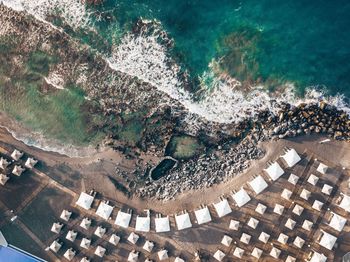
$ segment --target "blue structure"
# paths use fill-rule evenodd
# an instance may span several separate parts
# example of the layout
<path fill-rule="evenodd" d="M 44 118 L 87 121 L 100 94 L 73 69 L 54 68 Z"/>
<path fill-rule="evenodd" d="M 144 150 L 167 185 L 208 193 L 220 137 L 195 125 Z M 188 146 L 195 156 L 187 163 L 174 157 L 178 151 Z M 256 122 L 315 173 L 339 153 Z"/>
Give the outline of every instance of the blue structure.
<path fill-rule="evenodd" d="M 46 261 L 26 252 L 14 246 L 8 244 L 0 230 L 0 262 L 46 262 Z"/>

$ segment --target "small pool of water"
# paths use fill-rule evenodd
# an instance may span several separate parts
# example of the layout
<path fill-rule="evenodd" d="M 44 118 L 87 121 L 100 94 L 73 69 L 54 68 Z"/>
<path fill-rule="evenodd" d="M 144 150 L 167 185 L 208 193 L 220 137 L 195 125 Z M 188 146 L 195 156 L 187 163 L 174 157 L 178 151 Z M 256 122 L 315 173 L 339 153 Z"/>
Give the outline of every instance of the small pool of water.
<path fill-rule="evenodd" d="M 167 159 L 163 159 L 155 168 L 151 170 L 151 178 L 154 180 L 158 180 L 165 176 L 169 170 L 170 170 L 176 165 L 176 161 L 172 159 L 166 158 Z"/>

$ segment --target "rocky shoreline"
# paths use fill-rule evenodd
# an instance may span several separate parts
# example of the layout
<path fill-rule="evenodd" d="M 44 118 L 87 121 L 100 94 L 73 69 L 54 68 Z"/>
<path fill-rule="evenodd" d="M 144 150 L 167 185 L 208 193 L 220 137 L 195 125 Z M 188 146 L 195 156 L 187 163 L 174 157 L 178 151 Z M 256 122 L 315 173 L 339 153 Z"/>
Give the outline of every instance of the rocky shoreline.
<path fill-rule="evenodd" d="M 127 74 L 112 69 L 103 57 L 67 34 L 32 18 L 23 13 L 19 13 L 0 5 L 0 22 L 3 26 L 0 30 L 0 37 L 16 36 L 16 49 L 6 62 L 9 70 L 8 75 L 2 81 L 10 88 L 12 84 L 10 76 L 21 70 L 31 52 L 38 50 L 59 57 L 59 62 L 50 66 L 47 77 L 59 76 L 63 90 L 73 83 L 80 87 L 86 95 L 86 104 L 84 110 L 102 120 L 91 125 L 92 129 L 104 130 L 106 137 L 103 144 L 122 152 L 128 158 L 134 158 L 138 164 L 129 172 L 121 169 L 117 166 L 115 176 L 123 186 L 140 197 L 167 200 L 182 192 L 211 186 L 225 181 L 241 173 L 248 168 L 252 160 L 259 159 L 265 154 L 258 143 L 271 139 L 282 139 L 304 134 L 321 133 L 338 140 L 350 141 L 350 121 L 347 113 L 323 102 L 295 106 L 285 103 L 275 104 L 273 108 L 280 108 L 277 114 L 265 109 L 253 118 L 247 118 L 239 123 L 226 124 L 213 122 L 191 114 L 179 102 L 150 84 Z M 157 181 L 152 181 L 148 172 L 156 163 L 144 161 L 140 157 L 140 153 L 156 157 L 160 160 L 165 156 L 165 150 L 172 136 L 181 134 L 190 135 L 197 138 L 205 145 L 205 151 L 189 160 L 179 160 L 177 165 Z M 142 33 L 153 34 L 157 27 L 152 23 L 138 21 L 133 30 L 134 34 Z M 43 95 L 49 95 L 53 92 L 58 92 L 62 90 L 43 80 L 40 90 Z M 185 72 L 179 72 L 179 77 L 189 90 L 194 89 Z M 163 35 L 160 39 L 164 45 L 173 45 L 167 35 Z"/>

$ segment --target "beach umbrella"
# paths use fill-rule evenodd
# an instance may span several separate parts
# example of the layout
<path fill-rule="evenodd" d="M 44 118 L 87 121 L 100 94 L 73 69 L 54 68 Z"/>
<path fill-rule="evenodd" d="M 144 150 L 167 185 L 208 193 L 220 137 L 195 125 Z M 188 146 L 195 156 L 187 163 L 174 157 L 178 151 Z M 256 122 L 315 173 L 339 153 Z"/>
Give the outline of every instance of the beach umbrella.
<path fill-rule="evenodd" d="M 318 211 L 321 211 L 323 204 L 323 202 L 316 200 L 315 200 L 312 206 L 312 208 Z"/>
<path fill-rule="evenodd" d="M 259 259 L 261 256 L 263 252 L 262 250 L 256 247 L 254 247 L 254 248 L 251 255 L 256 258 Z"/>
<path fill-rule="evenodd" d="M 304 200 L 308 200 L 311 195 L 311 192 L 305 189 L 302 189 L 301 194 L 300 192 L 300 197 L 304 199 Z"/>
<path fill-rule="evenodd" d="M 242 233 L 240 240 L 242 242 L 246 244 L 249 244 L 251 237 L 251 235 L 244 233 Z"/>
<path fill-rule="evenodd" d="M 214 203 L 214 207 L 219 217 L 222 217 L 232 212 L 232 210 L 227 200 L 228 199 L 224 199 L 219 202 L 215 204 Z"/>
<path fill-rule="evenodd" d="M 16 165 L 15 165 L 12 171 L 12 175 L 13 174 L 17 176 L 21 176 L 21 175 L 25 170 L 25 168 L 20 167 L 22 166 Z"/>
<path fill-rule="evenodd" d="M 9 162 L 5 159 L 2 157 L 0 159 L 0 168 L 4 170 L 6 169 L 9 164 Z"/>
<path fill-rule="evenodd" d="M 307 182 L 310 183 L 310 184 L 315 186 L 317 183 L 319 179 L 319 177 L 318 177 L 313 174 L 311 174 L 308 179 Z"/>
<path fill-rule="evenodd" d="M 151 252 L 154 246 L 154 243 L 150 241 L 147 240 L 144 245 L 143 248 L 145 250 L 148 252 Z"/>
<path fill-rule="evenodd" d="M 255 219 L 256 218 L 251 217 L 248 222 L 247 225 L 252 228 L 255 229 L 259 223 L 259 220 Z"/>
<path fill-rule="evenodd" d="M 72 230 L 68 231 L 68 232 L 66 236 L 66 239 L 72 242 L 74 242 L 77 236 L 77 232 L 73 231 L 75 230 Z"/>
<path fill-rule="evenodd" d="M 294 185 L 296 185 L 299 179 L 299 177 L 292 173 L 291 173 L 288 179 L 288 182 Z"/>
<path fill-rule="evenodd" d="M 106 232 L 106 228 L 102 227 L 103 226 L 98 226 L 95 231 L 94 234 L 99 237 L 102 238 L 103 236 Z"/>
<path fill-rule="evenodd" d="M 230 220 L 229 229 L 234 230 L 238 230 L 240 222 L 235 220 L 231 220 L 233 219 Z"/>
<path fill-rule="evenodd" d="M 6 175 L 2 174 L 0 174 L 0 183 L 2 186 L 6 186 L 5 185 L 9 179 L 10 178 Z"/>
<path fill-rule="evenodd" d="M 63 226 L 63 224 L 58 222 L 57 222 L 53 223 L 53 224 L 51 228 L 51 232 L 53 232 L 59 234 Z"/>
<path fill-rule="evenodd" d="M 115 234 L 112 234 L 111 237 L 110 237 L 108 242 L 114 245 L 114 246 L 118 245 L 119 241 L 120 241 L 120 237 Z"/>
<path fill-rule="evenodd" d="M 280 205 L 281 204 L 276 204 L 274 208 L 274 213 L 281 215 L 282 215 L 282 214 L 284 210 L 284 206 Z"/>
<path fill-rule="evenodd" d="M 138 260 L 139 252 L 137 252 L 134 250 L 130 252 L 128 257 L 128 261 L 131 262 L 137 262 Z"/>
<path fill-rule="evenodd" d="M 128 228 L 129 225 L 131 220 L 131 215 L 132 214 L 128 213 L 122 211 L 118 211 L 117 216 L 115 222 L 115 224 L 119 226 L 124 228 Z"/>
<path fill-rule="evenodd" d="M 97 247 L 95 251 L 95 255 L 96 255 L 102 258 L 105 254 L 106 250 L 104 247 L 98 246 Z"/>
<path fill-rule="evenodd" d="M 205 207 L 201 209 L 195 211 L 195 214 L 197 222 L 199 225 L 202 224 L 210 222 L 212 220 L 211 217 L 208 207 Z"/>
<path fill-rule="evenodd" d="M 222 239 L 221 244 L 222 244 L 228 247 L 231 245 L 233 239 L 229 236 L 225 235 L 224 236 Z"/>
<path fill-rule="evenodd" d="M 242 257 L 244 253 L 244 250 L 238 247 L 236 247 L 233 253 L 234 256 L 239 258 L 243 258 Z"/>
<path fill-rule="evenodd" d="M 280 233 L 278 239 L 276 240 L 282 244 L 286 244 L 289 238 L 286 234 L 282 233 Z"/>
<path fill-rule="evenodd" d="M 278 259 L 281 253 L 281 250 L 280 250 L 276 248 L 274 246 L 270 252 L 270 255 L 274 258 Z"/>
<path fill-rule="evenodd" d="M 281 176 L 284 174 L 284 171 L 277 162 L 274 162 L 267 168 L 263 170 L 267 173 L 271 180 L 275 181 Z"/>
<path fill-rule="evenodd" d="M 305 240 L 298 236 L 297 236 L 294 241 L 293 244 L 298 247 L 301 248 L 302 248 L 305 242 Z"/>
<path fill-rule="evenodd" d="M 289 190 L 285 188 L 285 190 L 284 188 L 281 194 L 281 197 L 287 200 L 289 200 L 291 197 L 292 193 L 293 192 Z"/>
<path fill-rule="evenodd" d="M 66 221 L 69 221 L 70 218 L 72 214 L 73 213 L 67 210 L 63 210 L 60 216 L 60 218 Z"/>
<path fill-rule="evenodd" d="M 183 258 L 177 257 L 176 257 L 174 261 L 175 262 L 185 262 L 185 260 L 181 259 Z"/>
<path fill-rule="evenodd" d="M 289 218 L 288 218 L 285 224 L 285 226 L 291 230 L 293 230 L 296 224 L 297 223 L 293 220 Z"/>
<path fill-rule="evenodd" d="M 342 195 L 342 199 L 340 203 L 339 202 L 339 207 L 343 208 L 345 211 L 350 212 L 350 197 L 344 194 Z"/>
<path fill-rule="evenodd" d="M 145 217 L 143 217 L 137 216 L 136 221 L 135 231 L 144 232 L 149 232 L 150 230 L 150 218 L 149 216 Z"/>
<path fill-rule="evenodd" d="M 267 206 L 260 203 L 259 202 L 255 210 L 256 212 L 262 215 L 264 214 L 267 208 Z"/>
<path fill-rule="evenodd" d="M 289 255 L 288 255 L 285 261 L 286 262 L 295 262 L 296 260 L 296 258 Z"/>
<path fill-rule="evenodd" d="M 17 161 L 23 156 L 23 153 L 20 151 L 16 149 L 12 152 L 11 156 L 12 158 L 13 159 Z"/>
<path fill-rule="evenodd" d="M 264 232 L 262 232 L 259 236 L 259 238 L 258 238 L 261 242 L 266 243 L 267 243 L 268 239 L 269 241 L 270 235 Z"/>
<path fill-rule="evenodd" d="M 336 230 L 340 232 L 342 231 L 347 221 L 347 219 L 337 214 L 332 212 L 332 216 L 330 221 L 329 226 Z"/>
<path fill-rule="evenodd" d="M 139 238 L 139 235 L 138 235 L 133 232 L 131 232 L 127 240 L 131 243 L 134 244 L 136 244 Z"/>
<path fill-rule="evenodd" d="M 322 246 L 330 250 L 332 250 L 335 243 L 336 243 L 337 237 L 334 236 L 322 230 L 320 231 L 323 233 L 319 243 Z"/>
<path fill-rule="evenodd" d="M 75 251 L 71 248 L 69 249 L 64 253 L 64 257 L 68 260 L 70 261 L 75 257 L 76 251 Z"/>
<path fill-rule="evenodd" d="M 309 262 L 325 262 L 327 261 L 327 257 L 323 254 L 319 253 L 315 251 L 312 251 L 311 260 L 310 258 Z"/>
<path fill-rule="evenodd" d="M 112 212 L 114 207 L 104 202 L 101 202 L 96 212 L 96 216 L 97 214 L 98 216 L 107 220 L 108 220 Z"/>
<path fill-rule="evenodd" d="M 301 159 L 299 155 L 295 150 L 296 149 L 289 149 L 282 157 L 287 164 L 288 167 L 294 167 Z"/>
<path fill-rule="evenodd" d="M 157 233 L 164 232 L 169 232 L 170 230 L 170 225 L 169 218 L 168 216 L 166 217 L 161 217 L 155 218 L 155 228 Z"/>
<path fill-rule="evenodd" d="M 253 181 L 248 182 L 249 184 L 256 194 L 260 194 L 263 191 L 268 187 L 268 185 L 261 175 L 259 175 L 252 180 Z"/>
<path fill-rule="evenodd" d="M 322 163 L 321 162 L 317 168 L 317 171 L 320 173 L 325 175 L 327 173 L 328 167 L 328 166 Z"/>
<path fill-rule="evenodd" d="M 90 259 L 86 257 L 84 257 L 79 261 L 82 262 L 90 262 Z"/>
<path fill-rule="evenodd" d="M 80 223 L 80 227 L 82 227 L 84 229 L 88 230 L 90 227 L 92 222 L 91 219 L 87 218 L 83 218 L 82 222 Z"/>
<path fill-rule="evenodd" d="M 81 242 L 80 246 L 85 249 L 89 249 L 89 248 L 91 244 L 91 240 L 87 238 L 84 237 L 81 241 Z"/>
<path fill-rule="evenodd" d="M 217 250 L 213 256 L 216 260 L 221 261 L 224 259 L 225 255 L 221 250 Z"/>
<path fill-rule="evenodd" d="M 322 193 L 327 194 L 325 195 L 330 195 L 333 189 L 333 187 L 327 184 L 325 184 L 322 188 Z"/>
<path fill-rule="evenodd" d="M 304 229 L 308 231 L 311 231 L 313 224 L 312 222 L 308 220 L 304 220 L 302 227 Z"/>
<path fill-rule="evenodd" d="M 62 246 L 63 245 L 59 243 L 58 240 L 54 240 L 50 246 L 49 248 L 51 248 L 49 249 L 56 253 L 59 251 Z"/>
<path fill-rule="evenodd" d="M 94 200 L 94 197 L 82 191 L 76 203 L 79 206 L 86 210 L 88 210 L 90 209 L 92 204 Z"/>
<path fill-rule="evenodd" d="M 162 261 L 168 259 L 168 251 L 164 249 L 158 252 L 158 257 L 160 261 Z"/>
<path fill-rule="evenodd" d="M 28 158 L 25 163 L 25 167 L 30 168 L 28 169 L 33 169 L 35 165 L 36 165 L 38 161 L 33 158 Z"/>
<path fill-rule="evenodd" d="M 293 213 L 299 216 L 301 215 L 304 209 L 303 207 L 297 204 L 296 203 L 292 211 Z"/>
<path fill-rule="evenodd" d="M 192 227 L 192 222 L 191 224 L 190 218 L 188 213 L 183 213 L 185 214 L 177 215 L 176 214 L 175 219 L 178 230 L 181 230 L 186 229 Z"/>

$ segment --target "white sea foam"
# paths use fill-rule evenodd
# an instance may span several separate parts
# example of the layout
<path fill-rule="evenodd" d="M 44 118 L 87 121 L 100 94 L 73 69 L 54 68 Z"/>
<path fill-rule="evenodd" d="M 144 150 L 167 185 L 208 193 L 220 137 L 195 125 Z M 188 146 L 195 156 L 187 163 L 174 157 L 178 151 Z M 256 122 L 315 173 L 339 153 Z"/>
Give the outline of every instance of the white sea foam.
<path fill-rule="evenodd" d="M 79 0 L 0 0 L 4 5 L 17 11 L 24 11 L 34 16 L 40 20 L 45 21 L 48 16 L 53 15 L 58 15 L 63 18 L 65 22 L 74 28 L 85 26 L 87 26 L 89 22 L 89 15 L 86 9 L 84 4 Z"/>

